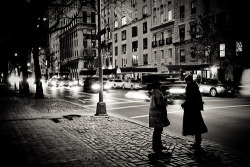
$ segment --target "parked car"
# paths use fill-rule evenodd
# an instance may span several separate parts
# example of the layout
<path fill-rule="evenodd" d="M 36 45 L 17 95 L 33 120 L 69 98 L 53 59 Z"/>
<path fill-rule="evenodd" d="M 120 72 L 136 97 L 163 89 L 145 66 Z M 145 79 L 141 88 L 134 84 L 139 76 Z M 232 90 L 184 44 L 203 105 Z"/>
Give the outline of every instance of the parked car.
<path fill-rule="evenodd" d="M 221 83 L 220 81 L 216 79 L 204 78 L 198 78 L 194 80 L 198 83 L 201 94 L 208 94 L 213 97 L 214 97 L 220 94 L 225 94 L 232 95 L 234 91 L 233 90 L 233 86 Z"/>
<path fill-rule="evenodd" d="M 95 92 L 99 92 L 100 90 L 99 76 L 94 76 L 90 77 L 87 77 L 84 81 L 83 86 L 83 90 L 86 91 Z M 110 89 L 111 88 L 109 83 L 107 82 L 109 82 L 107 78 L 103 78 L 103 90 L 106 91 Z"/>
<path fill-rule="evenodd" d="M 123 80 L 119 79 L 110 79 L 109 82 L 110 86 L 115 89 L 118 88 L 122 88 L 123 84 Z"/>
<path fill-rule="evenodd" d="M 137 80 L 130 80 L 126 81 L 123 81 L 122 88 L 125 89 L 141 89 L 142 87 L 141 82 Z"/>

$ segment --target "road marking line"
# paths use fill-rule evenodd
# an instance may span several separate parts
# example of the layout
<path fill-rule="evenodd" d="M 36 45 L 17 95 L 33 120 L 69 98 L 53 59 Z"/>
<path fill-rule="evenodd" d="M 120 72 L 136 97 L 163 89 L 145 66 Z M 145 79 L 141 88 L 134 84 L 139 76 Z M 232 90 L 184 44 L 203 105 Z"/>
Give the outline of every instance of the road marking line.
<path fill-rule="evenodd" d="M 116 108 L 112 108 L 112 110 L 115 110 L 127 108 L 134 108 L 144 106 L 150 106 L 148 104 L 146 105 L 140 105 L 130 106 L 120 107 Z"/>
<path fill-rule="evenodd" d="M 134 116 L 129 118 L 137 118 L 148 117 L 150 115 L 142 115 L 140 116 Z M 167 112 L 168 114 L 173 113 L 175 113 L 183 111 L 184 110 L 176 110 L 178 111 Z"/>
<path fill-rule="evenodd" d="M 228 106 L 218 107 L 204 108 L 204 110 L 216 109 L 223 108 L 228 108 L 243 107 L 249 107 L 250 105 L 238 105 L 236 106 Z M 150 115 L 143 115 L 139 116 L 134 116 L 129 118 L 133 118 L 131 119 L 137 118 L 147 117 Z M 183 111 L 184 110 L 176 110 L 178 111 L 167 112 L 168 114 L 173 113 L 175 113 Z"/>
<path fill-rule="evenodd" d="M 249 107 L 250 105 L 237 105 L 235 106 L 228 106 L 218 107 L 204 108 L 204 110 L 216 109 L 223 108 L 229 108 L 242 107 Z"/>

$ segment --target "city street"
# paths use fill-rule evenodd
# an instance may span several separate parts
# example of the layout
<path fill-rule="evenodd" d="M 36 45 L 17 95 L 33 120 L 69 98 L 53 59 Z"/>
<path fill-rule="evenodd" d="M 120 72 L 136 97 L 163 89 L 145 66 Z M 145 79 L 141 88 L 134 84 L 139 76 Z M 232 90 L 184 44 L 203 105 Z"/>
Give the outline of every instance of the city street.
<path fill-rule="evenodd" d="M 203 135 L 204 141 L 207 141 L 217 143 L 234 150 L 239 151 L 247 155 L 248 150 L 250 149 L 248 141 L 250 140 L 250 103 L 249 99 L 240 97 L 216 97 L 202 96 L 205 103 L 203 115 L 204 120 L 208 128 L 209 132 Z M 148 126 L 148 113 L 149 101 L 144 99 L 146 91 L 141 90 L 137 91 L 117 89 L 104 92 L 104 101 L 106 105 L 107 115 L 114 116 L 121 118 L 137 123 Z M 96 105 L 99 99 L 99 93 L 91 93 L 83 92 L 81 87 L 65 88 L 55 88 L 44 86 L 44 94 L 53 97 L 57 97 L 88 108 L 91 109 L 89 115 L 94 115 L 96 111 Z M 175 103 L 168 106 L 168 115 L 171 125 L 164 129 L 167 133 L 177 136 L 181 136 L 183 111 L 180 106 L 182 100 L 176 100 Z M 192 139 L 189 135 L 187 138 Z"/>

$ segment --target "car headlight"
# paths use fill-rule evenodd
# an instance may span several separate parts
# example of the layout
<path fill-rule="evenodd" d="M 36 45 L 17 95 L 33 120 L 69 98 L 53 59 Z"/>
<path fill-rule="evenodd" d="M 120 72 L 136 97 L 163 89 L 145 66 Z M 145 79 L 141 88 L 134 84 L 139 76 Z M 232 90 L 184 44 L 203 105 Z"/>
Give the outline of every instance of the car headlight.
<path fill-rule="evenodd" d="M 94 84 L 90 87 L 94 90 L 99 90 L 100 89 L 100 85 L 98 84 Z"/>

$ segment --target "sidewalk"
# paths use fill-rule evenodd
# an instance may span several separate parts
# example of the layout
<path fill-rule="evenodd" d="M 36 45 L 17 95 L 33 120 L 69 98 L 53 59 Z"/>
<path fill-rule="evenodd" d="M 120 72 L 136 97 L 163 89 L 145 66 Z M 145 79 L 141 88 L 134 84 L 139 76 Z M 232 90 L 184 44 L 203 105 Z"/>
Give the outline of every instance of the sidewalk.
<path fill-rule="evenodd" d="M 237 153 L 229 150 L 217 144 L 204 141 L 202 147 L 202 151 L 197 152 L 189 145 L 194 142 L 185 140 L 179 137 L 171 136 L 165 133 L 162 136 L 163 142 L 168 149 L 164 154 L 157 156 L 152 152 L 151 145 L 152 129 L 129 121 L 109 116 L 94 116 L 95 111 L 88 111 L 94 115 L 87 114 L 88 109 L 54 98 L 34 99 L 32 96 L 28 98 L 20 98 L 15 91 L 7 89 L 7 86 L 0 84 L 0 138 L 1 166 L 34 166 L 38 167 L 42 166 L 83 167 L 83 166 L 90 167 L 109 167 L 116 166 L 127 167 L 140 166 L 144 167 L 153 166 L 205 166 L 207 167 L 242 166 L 246 163 L 242 157 Z"/>

